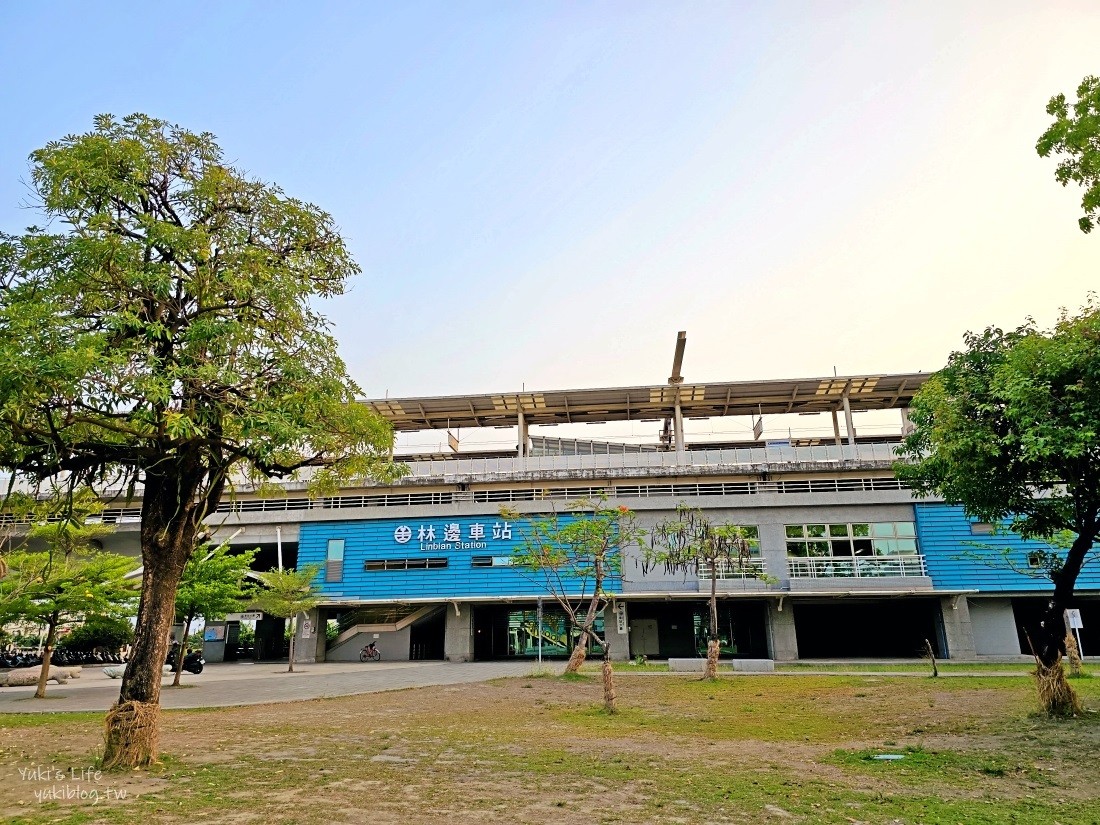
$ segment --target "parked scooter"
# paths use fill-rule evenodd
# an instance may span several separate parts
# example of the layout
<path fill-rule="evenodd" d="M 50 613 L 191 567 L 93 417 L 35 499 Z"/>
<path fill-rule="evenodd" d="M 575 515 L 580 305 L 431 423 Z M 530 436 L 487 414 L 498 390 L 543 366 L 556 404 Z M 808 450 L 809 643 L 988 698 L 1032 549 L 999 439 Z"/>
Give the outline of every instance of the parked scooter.
<path fill-rule="evenodd" d="M 185 654 L 182 665 L 184 670 L 194 674 L 198 674 L 202 672 L 205 664 L 205 660 L 200 651 L 190 651 Z M 172 672 L 176 672 L 176 666 L 178 659 L 178 646 L 174 645 L 170 650 L 167 659 L 166 664 L 170 666 Z"/>

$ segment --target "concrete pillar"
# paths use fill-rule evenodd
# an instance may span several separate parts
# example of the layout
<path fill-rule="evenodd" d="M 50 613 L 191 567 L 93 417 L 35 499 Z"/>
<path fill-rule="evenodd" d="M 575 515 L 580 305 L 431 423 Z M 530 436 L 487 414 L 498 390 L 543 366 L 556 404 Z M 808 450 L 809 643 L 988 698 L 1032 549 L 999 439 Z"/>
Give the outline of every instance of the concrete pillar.
<path fill-rule="evenodd" d="M 915 425 L 911 421 L 909 417 L 909 408 L 900 408 L 901 424 L 901 434 L 905 436 L 911 433 L 915 429 Z"/>
<path fill-rule="evenodd" d="M 842 445 L 842 441 L 839 426 L 838 412 L 835 408 L 831 413 L 833 428 L 835 445 L 840 446 Z"/>
<path fill-rule="evenodd" d="M 680 403 L 680 388 L 675 386 L 674 390 L 676 394 L 675 398 L 674 419 L 674 437 L 675 449 L 679 458 L 682 457 L 685 451 L 685 443 L 682 411 Z"/>
<path fill-rule="evenodd" d="M 847 440 L 849 445 L 855 445 L 855 439 L 856 437 L 849 397 L 846 390 L 843 399 L 843 404 L 845 415 L 845 419 L 847 435 Z"/>
<path fill-rule="evenodd" d="M 524 458 L 528 456 L 530 451 L 529 442 L 529 431 L 525 415 L 521 407 L 517 412 L 518 438 L 518 453 L 519 457 Z"/>
<path fill-rule="evenodd" d="M 458 662 L 466 662 L 473 661 L 474 655 L 474 644 L 472 614 L 472 607 L 469 603 L 461 602 L 452 602 L 447 604 L 446 611 L 444 650 L 444 657 L 447 661 Z"/>
<path fill-rule="evenodd" d="M 973 660 L 976 656 L 974 636 L 967 597 L 961 596 L 941 597 L 940 604 L 942 615 L 945 641 L 947 648 L 944 654 L 951 659 Z"/>
<path fill-rule="evenodd" d="M 769 599 L 767 603 L 767 618 L 770 653 L 772 658 L 779 661 L 792 661 L 798 659 L 798 650 L 793 611 L 793 607 L 789 598 Z"/>
<path fill-rule="evenodd" d="M 320 608 L 315 608 L 305 613 L 298 615 L 295 630 L 295 640 L 294 663 L 309 663 L 325 661 L 326 648 L 325 623 L 325 611 Z"/>
<path fill-rule="evenodd" d="M 630 659 L 629 642 L 627 604 L 618 600 L 614 605 L 614 610 L 610 607 L 604 611 L 604 632 L 611 659 L 615 661 L 626 661 Z"/>

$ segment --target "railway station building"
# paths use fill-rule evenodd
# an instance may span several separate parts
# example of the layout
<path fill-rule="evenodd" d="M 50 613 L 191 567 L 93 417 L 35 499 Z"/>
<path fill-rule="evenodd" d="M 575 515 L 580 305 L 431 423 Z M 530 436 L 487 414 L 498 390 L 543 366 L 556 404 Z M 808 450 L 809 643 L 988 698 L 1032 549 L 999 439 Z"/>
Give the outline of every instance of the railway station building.
<path fill-rule="evenodd" d="M 566 656 L 572 632 L 539 577 L 511 563 L 529 518 L 565 510 L 576 499 L 599 497 L 634 510 L 643 529 L 674 516 L 678 504 L 699 508 L 714 523 L 742 525 L 750 538 L 751 562 L 717 572 L 722 656 L 782 660 L 920 656 L 927 640 L 939 658 L 1019 657 L 1029 650 L 1020 625 L 1042 608 L 1052 585 L 1034 567 L 1042 545 L 967 518 L 960 507 L 917 497 L 894 475 L 895 450 L 908 426 L 907 407 L 928 375 L 919 373 L 370 400 L 363 401 L 403 434 L 446 433 L 448 448 L 396 453 L 410 472 L 391 486 L 367 483 L 311 500 L 302 483 L 285 484 L 285 496 L 263 498 L 239 488 L 209 521 L 241 548 L 261 547 L 260 566 L 319 564 L 323 604 L 299 624 L 295 658 L 305 661 L 356 659 L 364 644 L 375 639 L 385 658 L 467 660 Z M 627 550 L 602 625 L 613 659 L 696 657 L 704 648 L 710 580 L 703 575 L 642 568 L 639 549 Z M 1078 581 L 1084 654 L 1100 653 L 1100 563 L 1092 560 Z M 814 416 L 825 435 L 764 439 L 759 422 L 771 416 Z M 633 422 L 653 429 L 652 440 L 564 437 L 582 425 Z M 125 552 L 136 552 L 137 503 L 104 512 L 119 527 L 108 541 Z M 740 419 L 746 438 L 692 440 L 689 421 Z M 468 451 L 452 435 L 496 428 L 509 442 L 504 449 Z M 282 638 L 282 621 L 264 618 L 257 627 L 257 656 L 271 655 Z M 856 433 L 856 416 L 870 411 L 888 424 L 872 433 Z M 222 628 L 222 648 L 231 657 L 235 632 L 232 619 Z M 502 505 L 522 514 L 518 520 L 501 518 Z"/>

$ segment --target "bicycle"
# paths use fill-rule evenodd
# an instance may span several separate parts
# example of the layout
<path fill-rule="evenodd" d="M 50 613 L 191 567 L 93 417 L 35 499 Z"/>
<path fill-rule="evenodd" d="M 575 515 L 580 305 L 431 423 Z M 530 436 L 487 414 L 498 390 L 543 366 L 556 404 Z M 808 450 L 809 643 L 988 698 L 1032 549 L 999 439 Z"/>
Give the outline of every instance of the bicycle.
<path fill-rule="evenodd" d="M 374 661 L 380 661 L 380 653 L 376 646 L 376 643 L 372 641 L 360 651 L 359 658 L 361 662 Z"/>

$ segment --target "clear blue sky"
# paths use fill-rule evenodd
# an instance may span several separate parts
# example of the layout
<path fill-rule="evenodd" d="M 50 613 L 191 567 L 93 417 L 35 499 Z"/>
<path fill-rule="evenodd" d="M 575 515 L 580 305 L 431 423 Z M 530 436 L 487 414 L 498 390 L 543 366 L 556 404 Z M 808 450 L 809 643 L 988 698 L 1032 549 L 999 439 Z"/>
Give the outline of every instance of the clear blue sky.
<path fill-rule="evenodd" d="M 677 329 L 690 333 L 684 371 L 689 381 L 937 369 L 968 328 L 1019 323 L 1029 313 L 1048 323 L 1061 305 L 1078 306 L 1099 281 L 1100 238 L 1076 230 L 1078 191 L 1061 189 L 1032 147 L 1046 124 L 1045 100 L 1100 71 L 1100 3 L 1096 2 L 836 2 L 411 3 L 0 3 L 0 230 L 17 231 L 38 218 L 25 209 L 27 154 L 52 138 L 89 128 L 94 114 L 140 111 L 217 135 L 228 159 L 333 213 L 364 270 L 350 294 L 326 306 L 352 373 L 370 397 L 664 382 Z"/>

